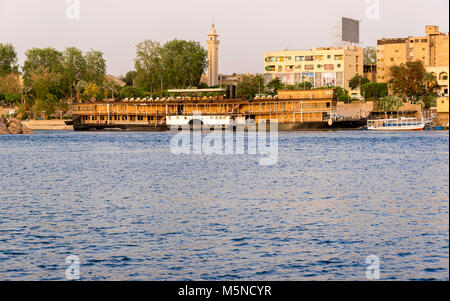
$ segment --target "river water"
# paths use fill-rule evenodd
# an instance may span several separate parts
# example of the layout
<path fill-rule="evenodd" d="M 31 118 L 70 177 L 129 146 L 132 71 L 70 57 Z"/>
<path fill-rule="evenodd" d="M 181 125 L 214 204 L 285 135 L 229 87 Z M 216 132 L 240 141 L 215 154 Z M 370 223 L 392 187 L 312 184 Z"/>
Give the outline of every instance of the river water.
<path fill-rule="evenodd" d="M 80 259 L 80 280 L 366 280 L 366 258 L 373 254 L 380 259 L 380 276 L 382 280 L 449 280 L 449 132 L 396 133 L 346 132 L 301 133 L 280 133 L 278 163 L 273 166 L 262 166 L 255 155 L 173 155 L 170 150 L 171 133 L 86 133 L 42 131 L 33 136 L 0 136 L 0 280 L 66 280 L 66 256 L 73 255 Z"/>

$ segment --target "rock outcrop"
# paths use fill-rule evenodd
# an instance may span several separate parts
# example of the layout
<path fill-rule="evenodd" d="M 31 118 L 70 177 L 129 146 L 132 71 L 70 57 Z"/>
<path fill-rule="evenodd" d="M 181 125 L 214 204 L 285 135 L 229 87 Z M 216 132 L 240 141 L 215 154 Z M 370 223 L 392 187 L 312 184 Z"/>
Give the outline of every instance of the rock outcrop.
<path fill-rule="evenodd" d="M 0 118 L 0 134 L 34 134 L 33 130 L 22 124 L 20 120 L 13 118 L 12 119 Z"/>

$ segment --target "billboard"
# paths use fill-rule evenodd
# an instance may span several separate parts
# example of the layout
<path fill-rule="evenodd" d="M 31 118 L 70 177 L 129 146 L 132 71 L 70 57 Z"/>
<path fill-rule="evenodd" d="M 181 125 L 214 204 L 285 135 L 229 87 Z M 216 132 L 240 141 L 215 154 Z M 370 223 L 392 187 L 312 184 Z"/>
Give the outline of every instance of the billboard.
<path fill-rule="evenodd" d="M 323 73 L 322 76 L 322 86 L 325 87 L 335 87 L 336 85 L 336 73 Z"/>
<path fill-rule="evenodd" d="M 354 43 L 359 44 L 360 40 L 360 34 L 359 29 L 360 21 L 343 17 L 342 20 L 342 41 Z"/>

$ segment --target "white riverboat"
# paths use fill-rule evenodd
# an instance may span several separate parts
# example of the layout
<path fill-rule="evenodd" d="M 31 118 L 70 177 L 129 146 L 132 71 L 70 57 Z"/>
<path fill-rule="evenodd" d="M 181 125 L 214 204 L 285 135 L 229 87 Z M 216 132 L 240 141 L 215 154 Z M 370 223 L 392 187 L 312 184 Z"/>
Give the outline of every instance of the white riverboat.
<path fill-rule="evenodd" d="M 215 126 L 230 127 L 233 123 L 232 119 L 228 116 L 218 116 L 194 115 L 192 116 L 166 116 L 166 122 L 167 126 L 171 127 L 175 126 L 184 126 L 193 125 L 196 120 L 202 125 L 207 126 L 211 126 L 211 127 Z"/>
<path fill-rule="evenodd" d="M 367 130 L 374 131 L 421 131 L 425 129 L 426 123 L 422 120 L 415 118 L 407 118 L 401 117 L 403 118 L 387 119 L 368 120 Z"/>

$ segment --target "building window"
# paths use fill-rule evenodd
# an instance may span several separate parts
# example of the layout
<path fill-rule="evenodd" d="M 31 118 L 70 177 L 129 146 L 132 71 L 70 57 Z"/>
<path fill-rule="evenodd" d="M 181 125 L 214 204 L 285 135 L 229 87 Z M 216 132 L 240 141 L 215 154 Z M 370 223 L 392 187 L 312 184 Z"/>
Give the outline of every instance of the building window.
<path fill-rule="evenodd" d="M 278 66 L 278 71 L 281 72 L 282 70 L 282 66 L 280 66 L 282 65 Z"/>
<path fill-rule="evenodd" d="M 318 63 L 317 68 L 319 68 L 319 69 L 323 67 L 323 65 L 319 64 Z"/>
<path fill-rule="evenodd" d="M 304 56 L 296 56 L 295 59 L 295 61 L 304 61 Z"/>
<path fill-rule="evenodd" d="M 327 55 L 327 59 L 331 59 L 331 55 Z"/>
<path fill-rule="evenodd" d="M 304 66 L 305 70 L 314 70 L 314 65 L 306 65 Z"/>
<path fill-rule="evenodd" d="M 287 72 L 291 72 L 294 71 L 294 66 L 286 66 L 285 68 Z"/>
<path fill-rule="evenodd" d="M 305 56 L 305 61 L 313 61 L 314 60 L 313 56 Z"/>
<path fill-rule="evenodd" d="M 322 55 L 317 55 L 313 58 L 316 60 L 321 61 L 324 59 L 324 56 Z"/>
<path fill-rule="evenodd" d="M 341 68 L 343 66 L 341 64 L 337 64 L 337 68 Z"/>
<path fill-rule="evenodd" d="M 325 64 L 324 67 L 325 70 L 334 70 L 334 65 L 332 64 Z"/>
<path fill-rule="evenodd" d="M 335 55 L 334 58 L 334 60 L 343 60 L 343 55 Z"/>

